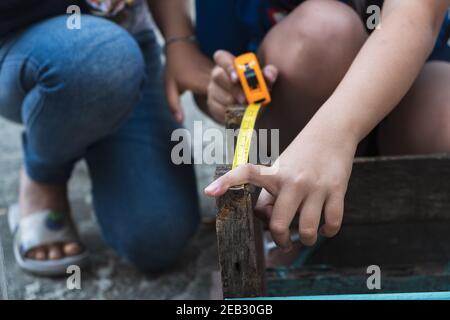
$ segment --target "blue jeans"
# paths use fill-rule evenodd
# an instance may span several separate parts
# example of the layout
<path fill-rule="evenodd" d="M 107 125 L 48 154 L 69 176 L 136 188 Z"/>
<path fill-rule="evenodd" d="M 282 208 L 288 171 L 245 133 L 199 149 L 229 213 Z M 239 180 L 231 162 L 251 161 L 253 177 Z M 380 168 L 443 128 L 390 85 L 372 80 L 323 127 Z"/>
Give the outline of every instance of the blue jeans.
<path fill-rule="evenodd" d="M 30 178 L 41 183 L 56 184 L 67 183 L 74 165 L 80 159 L 86 159 L 92 181 L 95 211 L 105 239 L 112 247 L 142 270 L 159 271 L 172 263 L 178 258 L 198 226 L 199 214 L 194 172 L 192 166 L 175 166 L 171 160 L 171 132 L 178 127 L 167 110 L 162 79 L 161 50 L 151 29 L 134 37 L 117 25 L 104 19 L 83 15 L 81 30 L 66 29 L 66 17 L 56 17 L 43 21 L 8 39 L 3 39 L 0 48 L 0 115 L 13 121 L 23 123 L 24 166 Z"/>

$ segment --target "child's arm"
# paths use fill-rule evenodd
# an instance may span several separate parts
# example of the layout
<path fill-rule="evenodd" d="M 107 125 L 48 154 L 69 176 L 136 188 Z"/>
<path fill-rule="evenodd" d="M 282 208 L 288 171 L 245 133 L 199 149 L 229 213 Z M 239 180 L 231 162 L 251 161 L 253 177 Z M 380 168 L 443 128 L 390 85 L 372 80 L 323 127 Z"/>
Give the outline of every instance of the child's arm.
<path fill-rule="evenodd" d="M 249 182 L 265 188 L 268 192 L 264 192 L 259 200 L 259 208 L 264 207 L 266 212 L 270 217 L 270 228 L 275 242 L 286 249 L 290 249 L 289 226 L 295 214 L 300 210 L 300 235 L 304 244 L 311 245 L 316 241 L 320 218 L 323 211 L 325 223 L 320 229 L 320 233 L 326 236 L 333 236 L 339 231 L 342 220 L 344 199 L 357 145 L 385 116 L 389 114 L 405 95 L 418 75 L 433 47 L 445 14 L 450 4 L 450 0 L 386 0 L 383 12 L 382 27 L 371 35 L 353 63 L 347 74 L 333 94 L 286 150 L 282 154 L 273 166 L 274 174 L 270 175 L 263 174 L 260 167 L 252 165 L 243 166 L 232 171 L 212 183 L 205 191 L 210 196 L 220 196 L 231 186 Z M 223 69 L 227 70 L 226 62 Z"/>
<path fill-rule="evenodd" d="M 181 122 L 184 118 L 180 102 L 179 97 L 184 91 L 190 90 L 196 94 L 200 94 L 206 96 L 207 88 L 210 78 L 211 71 L 213 67 L 212 61 L 202 54 L 196 43 L 188 38 L 195 34 L 189 11 L 189 5 L 190 1 L 184 0 L 148 0 L 149 5 L 155 20 L 163 35 L 166 40 L 177 39 L 166 46 L 166 61 L 165 82 L 166 90 L 169 106 L 177 121 Z"/>
<path fill-rule="evenodd" d="M 381 29 L 374 31 L 355 59 L 351 67 L 335 92 L 316 114 L 310 125 L 313 126 L 317 123 L 326 123 L 330 126 L 337 126 L 349 131 L 355 141 L 359 142 L 386 116 L 390 113 L 406 94 L 414 82 L 433 48 L 444 17 L 450 4 L 449 0 L 415 0 L 411 1 L 397 0 L 386 0 L 383 10 L 382 23 Z"/>

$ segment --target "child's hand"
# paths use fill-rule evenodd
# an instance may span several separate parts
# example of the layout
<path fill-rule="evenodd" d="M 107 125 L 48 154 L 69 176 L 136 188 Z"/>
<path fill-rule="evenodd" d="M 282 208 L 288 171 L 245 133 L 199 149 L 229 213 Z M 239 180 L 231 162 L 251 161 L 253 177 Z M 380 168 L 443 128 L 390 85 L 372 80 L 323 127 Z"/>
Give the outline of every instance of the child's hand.
<path fill-rule="evenodd" d="M 222 50 L 220 50 L 215 53 L 214 58 L 216 65 L 212 71 L 211 76 L 211 81 L 208 87 L 208 99 L 207 101 L 210 115 L 217 121 L 224 124 L 226 106 L 237 104 L 246 104 L 246 99 L 241 87 L 237 74 L 234 67 L 234 61 L 235 57 L 230 53 Z M 268 65 L 264 67 L 263 72 L 269 88 L 275 83 L 278 75 L 278 71 L 276 67 L 272 65 Z"/>
<path fill-rule="evenodd" d="M 344 199 L 356 149 L 357 143 L 348 138 L 346 132 L 336 132 L 323 128 L 316 130 L 307 127 L 282 154 L 272 167 L 268 168 L 250 164 L 241 166 L 219 178 L 204 190 L 207 195 L 216 197 L 224 194 L 229 187 L 250 183 L 264 188 L 258 201 L 256 208 L 259 213 L 270 220 L 269 227 L 275 242 L 284 249 L 291 250 L 291 244 L 289 227 L 295 215 L 299 212 L 299 230 L 301 241 L 306 245 L 313 245 L 316 241 L 321 217 L 323 213 L 325 224 L 320 227 L 320 234 L 331 237 L 337 234 L 340 228 L 343 216 Z"/>

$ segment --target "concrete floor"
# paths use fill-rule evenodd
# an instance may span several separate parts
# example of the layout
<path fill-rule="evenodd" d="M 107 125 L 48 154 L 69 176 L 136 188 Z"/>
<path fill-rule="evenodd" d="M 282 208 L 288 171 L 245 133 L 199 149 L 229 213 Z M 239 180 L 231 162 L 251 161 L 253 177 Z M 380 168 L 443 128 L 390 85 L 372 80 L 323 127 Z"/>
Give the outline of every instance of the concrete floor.
<path fill-rule="evenodd" d="M 91 252 L 91 266 L 81 273 L 81 290 L 67 290 L 66 285 L 66 278 L 54 279 L 37 278 L 24 273 L 16 266 L 12 253 L 11 237 L 6 222 L 6 208 L 17 200 L 18 178 L 22 157 L 20 143 L 21 127 L 0 119 L 0 149 L 2 153 L 0 157 L 0 299 L 206 299 L 210 297 L 211 283 L 211 274 L 218 269 L 214 225 L 202 225 L 180 262 L 169 271 L 156 275 L 147 275 L 137 272 L 128 264 L 116 256 L 103 242 L 99 233 L 91 207 L 89 178 L 84 163 L 79 163 L 70 182 L 70 196 L 74 209 L 74 213 L 81 235 Z M 187 114 L 186 125 L 191 131 L 193 120 L 202 120 L 204 128 L 216 127 L 214 123 L 207 119 L 195 108 L 191 96 L 188 94 L 183 97 L 183 103 Z M 196 169 L 199 191 L 203 189 L 212 178 L 214 166 L 198 165 Z M 201 210 L 204 217 L 210 220 L 215 215 L 214 202 L 201 196 Z M 194 140 L 195 145 L 203 142 Z"/>

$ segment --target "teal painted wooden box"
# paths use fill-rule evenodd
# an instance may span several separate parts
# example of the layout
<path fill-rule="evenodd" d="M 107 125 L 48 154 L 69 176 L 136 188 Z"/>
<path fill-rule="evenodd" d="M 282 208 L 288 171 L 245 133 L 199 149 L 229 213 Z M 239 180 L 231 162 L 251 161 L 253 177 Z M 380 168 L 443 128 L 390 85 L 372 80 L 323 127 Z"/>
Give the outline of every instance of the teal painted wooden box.
<path fill-rule="evenodd" d="M 260 269 L 240 264 L 238 250 L 249 250 L 236 244 L 236 252 L 219 250 L 224 298 L 251 298 L 266 297 L 274 299 L 314 300 L 318 299 L 329 300 L 371 300 L 450 299 L 450 157 L 446 155 L 429 156 L 358 159 L 355 163 L 347 194 L 343 228 L 337 237 L 320 241 L 314 248 L 298 248 L 295 255 L 283 258 L 284 262 L 263 267 L 264 272 L 261 283 L 248 282 L 244 274 Z M 379 266 L 381 273 L 381 289 L 369 289 L 366 282 L 372 274 L 366 270 L 371 265 Z M 223 235 L 219 242 L 232 241 L 233 235 Z M 255 256 L 265 256 L 255 245 Z M 270 253 L 269 258 L 280 254 L 275 250 Z M 231 220 L 220 223 L 235 223 Z M 249 215 L 253 214 L 252 210 L 248 210 Z"/>

